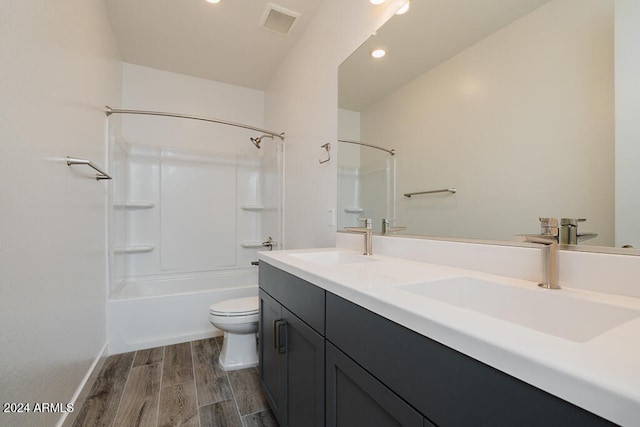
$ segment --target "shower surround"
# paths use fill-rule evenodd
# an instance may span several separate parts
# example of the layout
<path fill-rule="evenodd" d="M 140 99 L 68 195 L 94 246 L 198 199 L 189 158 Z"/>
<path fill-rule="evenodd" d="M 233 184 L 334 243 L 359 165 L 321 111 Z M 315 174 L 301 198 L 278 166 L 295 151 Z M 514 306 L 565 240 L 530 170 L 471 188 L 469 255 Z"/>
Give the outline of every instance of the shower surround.
<path fill-rule="evenodd" d="M 110 286 L 107 307 L 107 330 L 110 354 L 119 353 L 221 335 L 208 321 L 208 306 L 226 299 L 257 295 L 257 267 L 250 263 L 257 260 L 256 251 L 265 249 L 262 243 L 272 236 L 275 250 L 282 244 L 282 168 L 283 145 L 279 138 L 265 139 L 258 150 L 250 140 L 252 132 L 241 129 L 218 129 L 224 125 L 207 123 L 185 123 L 189 120 L 163 117 L 123 117 L 110 119 L 110 170 L 114 176 L 110 204 Z M 126 130 L 140 125 L 156 134 L 156 138 Z"/>

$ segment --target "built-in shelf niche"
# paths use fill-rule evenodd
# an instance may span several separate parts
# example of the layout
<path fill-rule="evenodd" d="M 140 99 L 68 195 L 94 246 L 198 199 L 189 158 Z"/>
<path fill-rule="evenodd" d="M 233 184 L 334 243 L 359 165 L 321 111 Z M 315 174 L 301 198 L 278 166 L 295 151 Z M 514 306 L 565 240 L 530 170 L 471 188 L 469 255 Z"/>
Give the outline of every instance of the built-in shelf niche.
<path fill-rule="evenodd" d="M 151 201 L 119 201 L 113 203 L 113 207 L 116 209 L 134 210 L 139 209 L 149 209 L 155 207 L 155 202 Z"/>
<path fill-rule="evenodd" d="M 114 253 L 127 254 L 144 253 L 153 251 L 156 247 L 153 245 L 130 245 L 132 246 L 116 247 L 114 249 Z"/>
<path fill-rule="evenodd" d="M 264 210 L 264 205 L 261 204 L 251 203 L 240 204 L 241 209 L 247 211 L 251 211 L 260 212 Z"/>
<path fill-rule="evenodd" d="M 246 248 L 262 248 L 264 247 L 262 243 L 263 242 L 250 241 L 240 242 L 241 247 Z"/>
<path fill-rule="evenodd" d="M 348 207 L 344 208 L 344 210 L 345 213 L 361 213 L 365 210 L 363 208 L 357 207 Z"/>

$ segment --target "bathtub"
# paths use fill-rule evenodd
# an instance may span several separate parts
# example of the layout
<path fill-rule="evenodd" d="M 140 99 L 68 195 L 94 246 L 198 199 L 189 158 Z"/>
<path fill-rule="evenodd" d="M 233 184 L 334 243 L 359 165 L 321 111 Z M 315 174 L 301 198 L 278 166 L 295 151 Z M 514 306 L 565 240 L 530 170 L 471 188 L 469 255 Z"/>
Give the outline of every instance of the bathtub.
<path fill-rule="evenodd" d="M 257 266 L 249 269 L 230 270 L 177 277 L 159 277 L 127 281 L 109 296 L 106 307 L 107 333 L 110 355 L 222 335 L 222 332 L 209 323 L 209 305 L 227 299 L 258 295 Z"/>

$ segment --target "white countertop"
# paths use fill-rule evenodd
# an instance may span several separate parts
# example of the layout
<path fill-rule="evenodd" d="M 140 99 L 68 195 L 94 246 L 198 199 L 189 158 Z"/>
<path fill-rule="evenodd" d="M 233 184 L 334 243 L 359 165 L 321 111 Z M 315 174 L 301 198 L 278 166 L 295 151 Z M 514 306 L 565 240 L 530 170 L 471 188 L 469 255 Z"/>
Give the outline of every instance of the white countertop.
<path fill-rule="evenodd" d="M 347 263 L 332 265 L 325 265 L 299 258 L 295 254 L 325 252 L 340 252 L 348 256 L 359 255 L 358 252 L 336 248 L 259 252 L 259 259 L 301 278 L 430 338 L 583 408 L 621 425 L 640 425 L 640 316 L 621 324 L 585 342 L 576 342 L 463 308 L 402 290 L 398 286 L 454 277 L 464 276 L 494 282 L 593 301 L 598 301 L 640 311 L 640 299 L 636 298 L 567 288 L 556 290 L 539 289 L 533 282 L 451 267 L 377 255 L 368 257 L 376 262 Z"/>

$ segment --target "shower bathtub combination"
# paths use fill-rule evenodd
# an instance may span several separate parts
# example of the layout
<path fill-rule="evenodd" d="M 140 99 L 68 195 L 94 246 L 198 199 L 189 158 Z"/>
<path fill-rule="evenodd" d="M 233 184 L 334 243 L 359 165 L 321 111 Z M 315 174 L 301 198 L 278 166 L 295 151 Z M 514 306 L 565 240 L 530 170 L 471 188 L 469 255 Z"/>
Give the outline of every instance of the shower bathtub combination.
<path fill-rule="evenodd" d="M 282 248 L 283 135 L 250 126 L 197 116 L 133 110 L 117 110 L 107 107 L 107 116 L 118 112 L 124 116 L 109 118 L 109 169 L 113 177 L 109 205 L 109 292 L 106 311 L 109 353 L 114 354 L 222 335 L 209 321 L 209 305 L 225 300 L 257 295 L 257 250 L 268 250 L 272 240 L 274 249 Z M 249 129 L 261 133 L 248 139 L 245 131 L 231 128 Z M 184 118 L 232 126 L 213 126 L 209 123 L 195 123 Z"/>
<path fill-rule="evenodd" d="M 253 268 L 223 271 L 208 275 L 176 278 L 146 279 L 126 283 L 115 293 L 111 295 L 107 303 L 107 313 L 109 320 L 109 348 L 111 353 L 118 353 L 201 339 L 221 335 L 221 331 L 215 330 L 209 321 L 209 306 L 214 303 L 229 299 L 257 295 L 257 266 Z"/>

